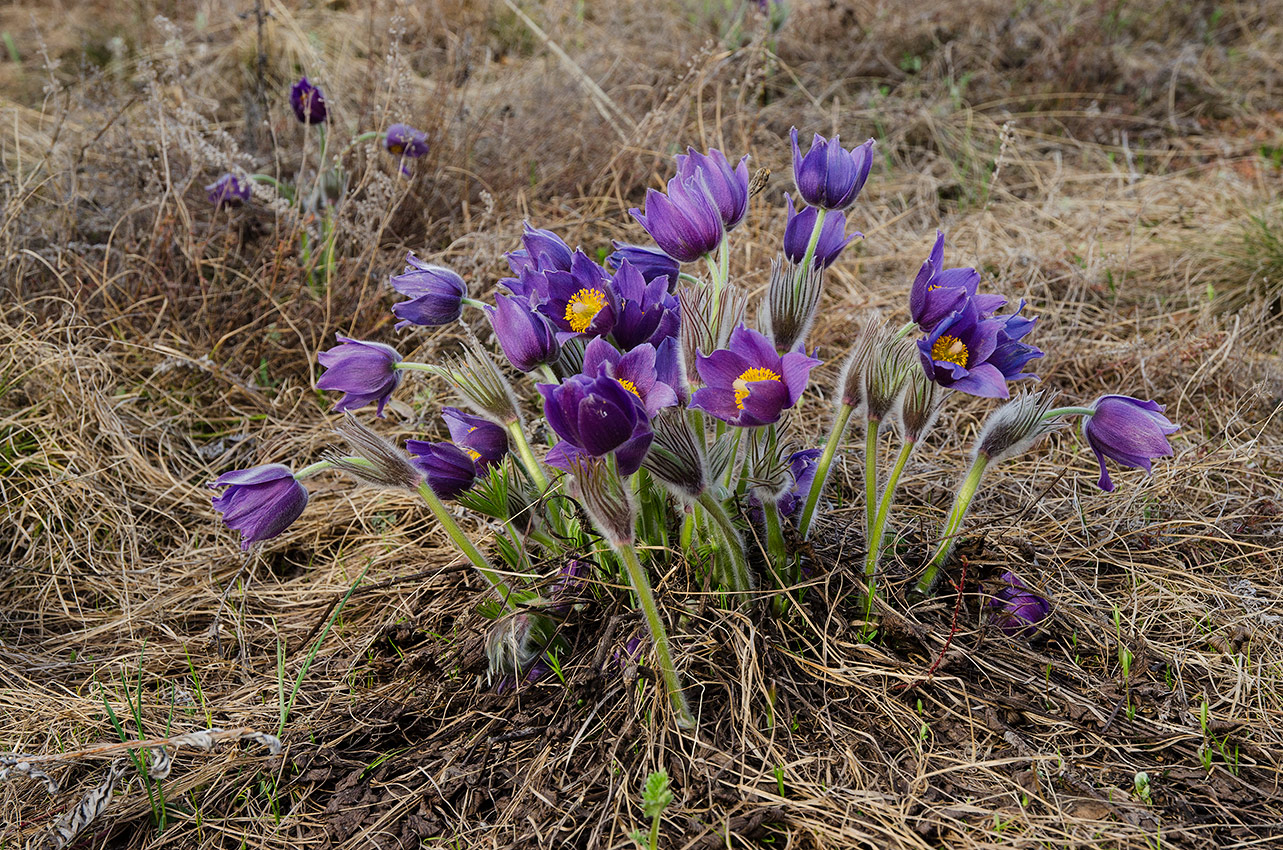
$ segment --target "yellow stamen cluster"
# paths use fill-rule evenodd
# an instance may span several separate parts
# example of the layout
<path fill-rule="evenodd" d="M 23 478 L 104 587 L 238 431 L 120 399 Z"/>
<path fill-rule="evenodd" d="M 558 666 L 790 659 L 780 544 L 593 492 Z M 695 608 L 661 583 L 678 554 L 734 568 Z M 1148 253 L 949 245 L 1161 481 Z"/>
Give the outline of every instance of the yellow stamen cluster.
<path fill-rule="evenodd" d="M 966 344 L 956 337 L 949 335 L 942 335 L 932 346 L 931 356 L 933 360 L 951 363 L 966 368 L 969 354 Z"/>
<path fill-rule="evenodd" d="M 732 384 L 734 392 L 736 406 L 739 410 L 745 408 L 743 403 L 750 393 L 748 383 L 763 381 L 781 381 L 781 376 L 769 368 L 754 367 L 743 372 Z"/>
<path fill-rule="evenodd" d="M 567 303 L 565 318 L 574 332 L 583 332 L 589 327 L 596 316 L 606 304 L 606 296 L 602 291 L 595 289 L 581 289 L 572 296 Z"/>
<path fill-rule="evenodd" d="M 395 155 L 399 155 L 403 153 L 405 146 L 399 143 L 395 143 L 388 146 L 388 151 Z"/>
<path fill-rule="evenodd" d="M 626 390 L 641 399 L 640 393 L 634 382 L 632 382 L 626 379 L 616 378 L 617 382 Z"/>
<path fill-rule="evenodd" d="M 481 456 L 479 452 L 470 448 L 465 447 L 461 447 L 465 453 L 469 455 L 474 462 L 480 460 Z"/>

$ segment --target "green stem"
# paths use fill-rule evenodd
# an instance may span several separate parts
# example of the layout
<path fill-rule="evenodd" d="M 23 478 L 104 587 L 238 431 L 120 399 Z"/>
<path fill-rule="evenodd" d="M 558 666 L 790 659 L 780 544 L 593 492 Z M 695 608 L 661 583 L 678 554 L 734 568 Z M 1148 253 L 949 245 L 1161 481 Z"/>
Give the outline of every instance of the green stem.
<path fill-rule="evenodd" d="M 729 492 L 735 477 L 736 467 L 736 459 L 738 456 L 743 433 L 745 429 L 741 428 L 735 428 L 729 458 L 724 485 Z"/>
<path fill-rule="evenodd" d="M 679 543 L 681 550 L 689 555 L 691 553 L 696 519 L 694 509 L 690 508 L 684 515 L 680 532 Z"/>
<path fill-rule="evenodd" d="M 295 480 L 300 480 L 311 477 L 334 466 L 333 462 L 324 460 L 312 464 L 294 473 Z"/>
<path fill-rule="evenodd" d="M 718 528 L 731 561 L 732 573 L 731 589 L 736 593 L 746 595 L 753 589 L 752 575 L 749 568 L 743 541 L 726 511 L 724 507 L 708 490 L 699 496 L 697 501 Z"/>
<path fill-rule="evenodd" d="M 479 309 L 483 308 L 488 305 L 482 300 L 465 296 L 461 300 L 462 303 L 468 306 Z"/>
<path fill-rule="evenodd" d="M 539 487 L 541 494 L 548 490 L 549 482 L 529 443 L 519 422 L 512 422 L 507 425 L 508 432 L 516 444 L 524 466 L 531 479 Z"/>
<path fill-rule="evenodd" d="M 865 509 L 866 521 L 865 526 L 866 542 L 870 539 L 875 521 L 878 488 L 877 483 L 877 467 L 876 463 L 880 425 L 880 420 L 870 418 L 866 423 L 865 470 L 865 492 L 866 502 Z"/>
<path fill-rule="evenodd" d="M 679 280 L 698 286 L 703 285 L 703 281 L 697 277 L 684 272 L 679 272 Z"/>
<path fill-rule="evenodd" d="M 649 850 L 657 850 L 658 846 L 659 833 L 661 820 L 660 814 L 658 811 L 652 819 L 649 841 Z"/>
<path fill-rule="evenodd" d="M 411 361 L 401 361 L 394 364 L 392 368 L 396 369 L 412 371 L 421 371 L 439 375 L 444 375 L 442 368 L 433 364 L 428 364 Z"/>
<path fill-rule="evenodd" d="M 784 536 L 780 515 L 776 501 L 767 499 L 762 501 L 762 506 L 767 532 L 767 540 L 770 565 L 780 591 L 786 590 L 790 582 L 786 581 L 786 572 L 791 559 Z"/>
<path fill-rule="evenodd" d="M 1072 407 L 1065 407 L 1057 408 L 1047 411 L 1041 418 L 1043 422 L 1057 417 L 1075 415 L 1092 416 L 1096 413 L 1095 409 L 1087 407 Z"/>
<path fill-rule="evenodd" d="M 802 283 L 810 272 L 828 210 L 822 207 L 817 209 L 817 214 L 812 233 L 805 253 L 798 269 L 798 276 L 795 282 L 795 290 L 800 290 Z"/>
<path fill-rule="evenodd" d="M 918 326 L 916 322 L 909 321 L 899 329 L 892 339 L 893 342 L 901 340 L 917 330 Z"/>
<path fill-rule="evenodd" d="M 623 542 L 615 547 L 625 565 L 633 588 L 647 621 L 654 646 L 659 668 L 674 711 L 677 716 L 679 725 L 690 729 L 694 724 L 672 659 L 665 627 L 658 611 L 648 578 L 632 545 Z"/>
<path fill-rule="evenodd" d="M 512 610 L 510 601 L 511 591 L 490 564 L 483 553 L 475 546 L 458 525 L 448 509 L 432 490 L 425 480 L 419 486 L 418 491 L 433 514 L 455 544 L 490 584 L 499 593 L 504 606 Z"/>
<path fill-rule="evenodd" d="M 880 558 L 881 543 L 898 481 L 912 452 L 916 446 L 916 442 L 906 441 L 902 446 L 887 480 L 868 542 L 865 569 L 865 574 L 872 582 L 876 574 L 878 562 Z"/>
<path fill-rule="evenodd" d="M 837 412 L 823 453 L 817 465 L 816 474 L 813 480 L 799 523 L 799 530 L 803 540 L 808 538 L 816 507 L 827 478 L 835 454 L 844 434 L 854 407 L 842 404 Z"/>
<path fill-rule="evenodd" d="M 540 371 L 546 381 L 555 385 L 560 384 L 560 382 L 551 367 L 547 364 L 540 364 Z"/>
<path fill-rule="evenodd" d="M 954 547 L 957 533 L 967 513 L 988 465 L 989 457 L 983 454 L 978 454 L 960 488 L 944 527 L 939 544 L 926 570 L 916 586 L 917 591 L 923 595 L 928 595 L 934 586 L 939 569 L 946 562 Z"/>

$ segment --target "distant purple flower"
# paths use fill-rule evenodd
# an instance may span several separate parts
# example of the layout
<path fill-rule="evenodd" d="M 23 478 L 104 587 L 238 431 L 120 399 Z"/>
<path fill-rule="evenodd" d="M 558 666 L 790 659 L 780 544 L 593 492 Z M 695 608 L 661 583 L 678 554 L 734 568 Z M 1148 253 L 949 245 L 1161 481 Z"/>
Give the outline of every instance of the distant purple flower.
<path fill-rule="evenodd" d="M 427 134 L 401 122 L 388 127 L 384 140 L 384 147 L 390 154 L 410 158 L 419 158 L 428 153 L 429 147 Z"/>
<path fill-rule="evenodd" d="M 1172 423 L 1163 415 L 1164 407 L 1151 400 L 1147 401 L 1120 395 L 1106 395 L 1096 400 L 1092 406 L 1094 414 L 1084 418 L 1082 429 L 1085 438 L 1095 454 L 1101 470 L 1098 486 L 1106 492 L 1115 489 L 1105 466 L 1107 458 L 1127 467 L 1145 469 L 1147 473 L 1152 471 L 1152 459 L 1174 454 L 1167 437 L 1179 430 L 1179 425 Z"/>
<path fill-rule="evenodd" d="M 436 495 L 443 500 L 453 500 L 473 486 L 477 477 L 477 466 L 467 452 L 450 442 L 433 442 L 417 440 L 406 440 L 406 448 L 412 457 L 411 463 L 425 475 L 428 484 Z"/>
<path fill-rule="evenodd" d="M 562 332 L 557 336 L 561 340 L 578 335 L 597 336 L 609 333 L 615 325 L 618 306 L 607 272 L 591 260 L 581 251 L 576 251 L 570 272 L 555 270 L 523 273 L 523 283 L 528 279 L 532 283 L 529 298 L 542 301 L 536 308 Z"/>
<path fill-rule="evenodd" d="M 223 522 L 231 529 L 242 533 L 241 549 L 247 550 L 253 543 L 273 538 L 285 531 L 303 512 L 308 502 L 308 492 L 288 467 L 280 464 L 268 464 L 247 469 L 228 472 L 208 485 L 211 489 L 226 488 L 221 494 L 213 497 L 212 504 L 222 515 Z"/>
<path fill-rule="evenodd" d="M 571 271 L 573 252 L 565 241 L 551 231 L 533 228 L 525 221 L 522 242 L 524 246 L 505 255 L 513 274 L 520 275 L 524 269 Z"/>
<path fill-rule="evenodd" d="M 1001 575 L 1003 585 L 986 604 L 989 618 L 1002 632 L 1011 637 L 1030 637 L 1037 633 L 1038 627 L 1050 614 L 1051 606 L 1049 600 L 1030 589 L 1014 573 L 1007 571 Z"/>
<path fill-rule="evenodd" d="M 785 256 L 795 265 L 802 263 L 814 231 L 818 210 L 815 206 L 808 206 L 796 212 L 791 197 L 786 194 L 787 210 L 787 220 L 783 245 Z M 816 267 L 826 268 L 832 264 L 851 241 L 864 235 L 857 231 L 844 238 L 845 214 L 841 212 L 832 212 L 826 216 L 816 248 L 813 261 Z"/>
<path fill-rule="evenodd" d="M 808 204 L 830 210 L 844 210 L 854 203 L 867 180 L 871 169 L 874 140 L 870 139 L 861 145 L 849 151 L 843 149 L 837 135 L 830 141 L 819 135 L 815 135 L 809 152 L 803 157 L 800 151 L 797 128 L 792 128 L 790 132 L 793 154 L 793 168 L 795 184 L 801 196 Z"/>
<path fill-rule="evenodd" d="M 442 417 L 446 422 L 452 441 L 471 457 L 480 472 L 488 471 L 490 467 L 500 463 L 509 451 L 508 435 L 505 429 L 487 419 L 464 412 L 454 407 L 444 407 L 442 411 Z"/>
<path fill-rule="evenodd" d="M 615 250 L 606 260 L 608 266 L 616 271 L 625 260 L 640 272 L 645 281 L 650 282 L 658 278 L 665 278 L 670 292 L 675 289 L 680 271 L 680 263 L 659 249 L 625 244 L 615 241 L 613 245 Z"/>
<path fill-rule="evenodd" d="M 647 282 L 639 271 L 625 260 L 610 281 L 614 304 L 619 304 L 611 334 L 619 349 L 626 351 L 648 342 L 656 345 L 665 338 L 674 337 L 678 333 L 680 321 L 678 300 L 668 291 L 666 278 L 656 278 Z"/>
<path fill-rule="evenodd" d="M 377 403 L 376 415 L 382 418 L 384 406 L 401 381 L 402 372 L 394 367 L 403 360 L 396 350 L 384 344 L 354 340 L 336 335 L 339 345 L 319 354 L 318 360 L 327 370 L 316 383 L 317 389 L 341 391 L 346 395 L 332 408 L 337 411 L 355 410 L 371 403 Z"/>
<path fill-rule="evenodd" d="M 725 232 L 720 211 L 703 176 L 698 174 L 692 177 L 674 177 L 667 183 L 667 195 L 651 188 L 647 190 L 644 214 L 636 208 L 630 209 L 630 213 L 646 230 L 665 253 L 683 263 L 692 262 L 716 250 L 723 240 Z"/>
<path fill-rule="evenodd" d="M 761 334 L 740 324 L 731 334 L 727 349 L 720 349 L 707 356 L 697 355 L 697 370 L 705 385 L 693 393 L 691 405 L 733 425 L 747 427 L 766 425 L 778 421 L 783 410 L 795 406 L 804 389 L 810 372 L 820 361 L 801 352 L 779 355 L 772 343 Z"/>
<path fill-rule="evenodd" d="M 552 612 L 563 615 L 569 612 L 585 585 L 584 579 L 589 573 L 589 563 L 575 558 L 566 562 L 559 571 L 557 583 L 553 585 L 548 594 L 549 608 Z"/>
<path fill-rule="evenodd" d="M 749 174 L 747 165 L 748 155 L 743 156 L 736 167 L 732 167 L 726 157 L 720 150 L 711 149 L 706 156 L 689 147 L 687 154 L 676 156 L 677 178 L 692 179 L 702 176 L 711 196 L 717 207 L 726 231 L 731 231 L 742 222 L 747 211 L 748 201 Z"/>
<path fill-rule="evenodd" d="M 520 371 L 529 372 L 544 364 L 554 363 L 561 353 L 556 330 L 546 317 L 532 309 L 527 299 L 517 296 L 496 295 L 496 307 L 488 306 L 484 308 L 500 346 L 511 364 Z"/>
<path fill-rule="evenodd" d="M 217 181 L 204 187 L 206 191 L 209 202 L 217 208 L 238 206 L 249 201 L 251 194 L 251 189 L 248 181 L 242 181 L 234 175 L 229 173 L 221 176 Z"/>
<path fill-rule="evenodd" d="M 406 269 L 402 274 L 391 276 L 389 282 L 395 290 L 411 299 L 393 305 L 393 313 L 401 320 L 396 326 L 397 330 L 408 325 L 437 326 L 456 322 L 462 314 L 462 299 L 467 296 L 467 286 L 461 276 L 446 267 L 426 264 L 409 254 Z"/>
<path fill-rule="evenodd" d="M 653 438 L 646 412 L 639 397 L 623 387 L 619 381 L 605 374 L 595 376 L 573 375 L 560 384 L 540 384 L 536 386 L 545 399 L 544 412 L 549 425 L 564 442 L 549 453 L 549 464 L 566 463 L 578 453 L 599 458 L 614 453 L 621 475 L 631 475 L 639 468 Z"/>
<path fill-rule="evenodd" d="M 626 353 L 621 353 L 603 338 L 597 338 L 588 343 L 585 349 L 582 374 L 592 377 L 604 374 L 615 379 L 621 386 L 640 400 L 648 416 L 653 416 L 662 408 L 676 404 L 678 400 L 675 390 L 668 384 L 659 379 L 656 366 L 656 350 L 651 344 L 643 344 Z"/>
<path fill-rule="evenodd" d="M 912 285 L 910 293 L 910 317 L 924 333 L 929 333 L 946 316 L 961 309 L 965 301 L 975 299 L 980 316 L 986 316 L 1007 303 L 1001 296 L 977 293 L 980 275 L 973 267 L 943 269 L 944 235 L 939 230 L 931 254 L 921 267 Z"/>
<path fill-rule="evenodd" d="M 1045 353 L 1033 346 L 1019 341 L 1033 329 L 1036 319 L 1018 315 L 1026 304 L 1023 300 L 1012 314 L 994 317 L 1002 321 L 998 331 L 995 350 L 988 361 L 1001 371 L 1008 382 L 1029 378 L 1036 378 L 1035 374 L 1022 372 L 1023 367 L 1032 360 L 1043 357 Z"/>
<path fill-rule="evenodd" d="M 319 124 L 326 121 L 328 113 L 326 101 L 321 90 L 313 84 L 304 76 L 292 86 L 290 94 L 290 104 L 299 121 L 306 124 Z"/>
<path fill-rule="evenodd" d="M 974 300 L 965 300 L 961 310 L 950 314 L 939 322 L 931 332 L 918 342 L 921 362 L 928 378 L 943 387 L 982 397 L 993 398 L 1009 398 L 1009 393 L 1003 373 L 988 361 L 996 349 L 998 332 L 1003 320 L 981 319 Z"/>

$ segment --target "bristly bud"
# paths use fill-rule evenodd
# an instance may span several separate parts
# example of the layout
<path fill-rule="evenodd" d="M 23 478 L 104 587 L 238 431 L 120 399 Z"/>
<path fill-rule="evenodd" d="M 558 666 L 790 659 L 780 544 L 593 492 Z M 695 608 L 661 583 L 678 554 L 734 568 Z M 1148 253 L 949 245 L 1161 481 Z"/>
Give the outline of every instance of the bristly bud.
<path fill-rule="evenodd" d="M 793 350 L 799 343 L 803 343 L 813 324 L 824 281 L 824 269 L 816 264 L 799 284 L 797 267 L 781 258 L 773 260 L 767 298 L 767 311 L 763 322 L 765 334 L 770 337 L 777 351 L 782 353 Z"/>
<path fill-rule="evenodd" d="M 612 546 L 618 547 L 632 544 L 635 538 L 636 511 L 629 488 L 605 459 L 582 456 L 572 462 L 571 469 L 577 494 L 590 517 L 600 532 Z"/>
<path fill-rule="evenodd" d="M 582 372 L 586 345 L 584 338 L 580 337 L 572 337 L 564 341 L 561 345 L 560 359 L 553 365 L 553 369 L 559 378 L 564 379 Z"/>
<path fill-rule="evenodd" d="M 503 426 L 520 421 L 518 404 L 512 387 L 489 356 L 475 339 L 470 337 L 464 346 L 463 357 L 449 359 L 442 368 L 442 373 L 451 381 L 463 402 L 477 413 L 490 419 Z"/>
<path fill-rule="evenodd" d="M 743 320 L 748 298 L 739 287 L 727 284 L 714 299 L 712 288 L 708 286 L 686 287 L 678 291 L 681 320 L 679 335 L 683 363 L 688 383 L 692 389 L 703 385 L 696 367 L 698 353 L 707 355 L 716 350 L 727 346 L 732 332 Z"/>
<path fill-rule="evenodd" d="M 864 403 L 865 383 L 870 363 L 873 359 L 885 328 L 885 323 L 875 312 L 871 312 L 866 318 L 846 360 L 839 378 L 837 393 L 841 405 L 852 408 L 858 408 Z"/>
<path fill-rule="evenodd" d="M 906 442 L 919 442 L 929 433 L 942 407 L 945 391 L 937 384 L 929 379 L 919 366 L 911 366 L 906 390 L 902 400 L 899 419 L 903 437 Z"/>
<path fill-rule="evenodd" d="M 761 502 L 777 502 L 793 482 L 790 472 L 790 452 L 785 449 L 783 435 L 772 429 L 758 429 L 753 439 L 749 440 L 748 458 L 751 477 L 748 482 L 752 489 L 753 495 Z"/>
<path fill-rule="evenodd" d="M 485 643 L 485 651 L 489 664 L 489 676 L 510 676 L 519 679 L 539 660 L 556 636 L 556 624 L 549 618 L 529 611 L 521 611 L 505 615 L 496 621 L 487 632 Z"/>
<path fill-rule="evenodd" d="M 696 500 L 708 487 L 708 473 L 702 444 L 692 428 L 684 410 L 676 407 L 667 407 L 650 420 L 655 438 L 642 465 L 671 492 L 677 497 L 691 501 Z"/>
<path fill-rule="evenodd" d="M 903 339 L 897 340 L 885 326 L 879 336 L 878 343 L 867 366 L 864 401 L 866 417 L 870 420 L 882 421 L 894 410 L 909 377 L 911 367 L 915 365 L 917 359 L 911 343 Z"/>
<path fill-rule="evenodd" d="M 765 166 L 756 170 L 752 176 L 748 185 L 748 197 L 751 198 L 762 192 L 768 185 L 771 174 L 771 170 Z"/>
<path fill-rule="evenodd" d="M 1042 418 L 1052 407 L 1056 397 L 1055 391 L 1040 390 L 1035 392 L 1023 391 L 991 413 L 987 419 L 977 440 L 975 451 L 986 456 L 993 462 L 1004 460 L 1027 451 L 1043 436 L 1060 427 L 1062 423 Z"/>
<path fill-rule="evenodd" d="M 343 422 L 334 430 L 348 443 L 352 456 L 343 456 L 332 454 L 326 458 L 334 468 L 347 473 L 363 483 L 386 488 L 416 490 L 424 479 L 424 475 L 413 464 L 408 456 L 393 444 L 360 423 L 352 413 L 346 412 Z"/>

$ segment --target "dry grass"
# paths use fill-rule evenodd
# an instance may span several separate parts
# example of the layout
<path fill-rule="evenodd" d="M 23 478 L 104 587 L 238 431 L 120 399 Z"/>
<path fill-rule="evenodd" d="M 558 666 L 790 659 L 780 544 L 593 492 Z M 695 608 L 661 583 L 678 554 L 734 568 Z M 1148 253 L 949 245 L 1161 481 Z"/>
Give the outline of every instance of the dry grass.
<path fill-rule="evenodd" d="M 0 750 L 65 753 L 115 739 L 104 699 L 139 739 L 219 725 L 276 730 L 279 646 L 289 687 L 339 600 L 365 576 L 315 653 L 275 759 L 252 749 L 180 754 L 163 788 L 168 823 L 161 831 L 138 779 L 110 807 L 81 847 L 627 846 L 647 771 L 666 766 L 677 797 L 662 826 L 665 847 L 1268 847 L 1283 835 L 1283 548 L 1279 219 L 1283 10 L 1278 2 L 800 3 L 774 45 L 753 28 L 739 47 L 718 40 L 719 2 L 519 4 L 567 55 L 559 60 L 502 1 L 440 0 L 402 6 L 267 4 L 261 42 L 256 24 L 222 4 L 10 4 L 0 14 L 21 61 L 2 62 L 0 300 Z M 568 624 L 567 680 L 496 695 L 482 676 L 478 582 L 409 498 L 324 482 L 291 532 L 247 559 L 218 522 L 202 483 L 233 467 L 278 460 L 309 462 L 334 442 L 313 364 L 335 332 L 393 340 L 384 277 L 407 248 L 457 268 L 483 293 L 501 273 L 524 216 L 589 247 L 643 236 L 625 215 L 685 144 L 748 152 L 777 176 L 753 209 L 733 262 L 738 280 L 760 291 L 780 237 L 789 125 L 878 137 L 883 156 L 854 216 L 868 238 L 832 273 L 816 341 L 835 360 L 868 306 L 903 312 L 904 293 L 936 227 L 948 229 L 951 261 L 983 268 L 989 286 L 1034 306 L 1045 383 L 1081 400 L 1116 389 L 1162 400 L 1184 430 L 1152 479 L 1126 472 L 1115 495 L 1095 491 L 1092 456 L 1065 433 L 995 477 L 976 509 L 964 592 L 912 607 L 897 592 L 944 508 L 985 405 L 961 404 L 905 479 L 905 526 L 880 640 L 863 644 L 852 559 L 861 556 L 857 503 L 838 498 L 819 539 L 807 602 L 788 620 L 723 611 L 682 566 L 655 582 L 703 723 L 694 735 L 651 722 L 663 709 L 612 653 L 635 629 L 621 587 L 594 587 Z M 353 202 L 343 208 L 340 272 L 322 297 L 302 284 L 295 215 L 268 199 L 233 215 L 209 210 L 200 187 L 233 165 L 293 175 L 302 138 L 282 98 L 300 69 L 320 80 L 347 130 L 407 120 L 429 130 L 433 150 L 407 181 L 373 148 L 357 152 Z M 1055 625 L 1029 646 L 980 625 L 982 582 L 1014 567 L 1055 600 Z M 0 786 L 0 847 L 31 839 L 107 769 L 96 761 L 50 770 L 67 790 L 50 799 L 32 779 Z M 429 432 L 442 387 L 421 381 L 388 430 Z M 458 339 L 451 330 L 401 336 L 400 350 L 432 358 Z M 828 414 L 825 367 L 797 427 L 818 434 Z M 837 477 L 848 495 L 861 491 L 852 454 Z M 142 729 L 124 707 L 141 682 Z M 1150 775 L 1151 801 L 1132 790 L 1137 771 Z"/>

